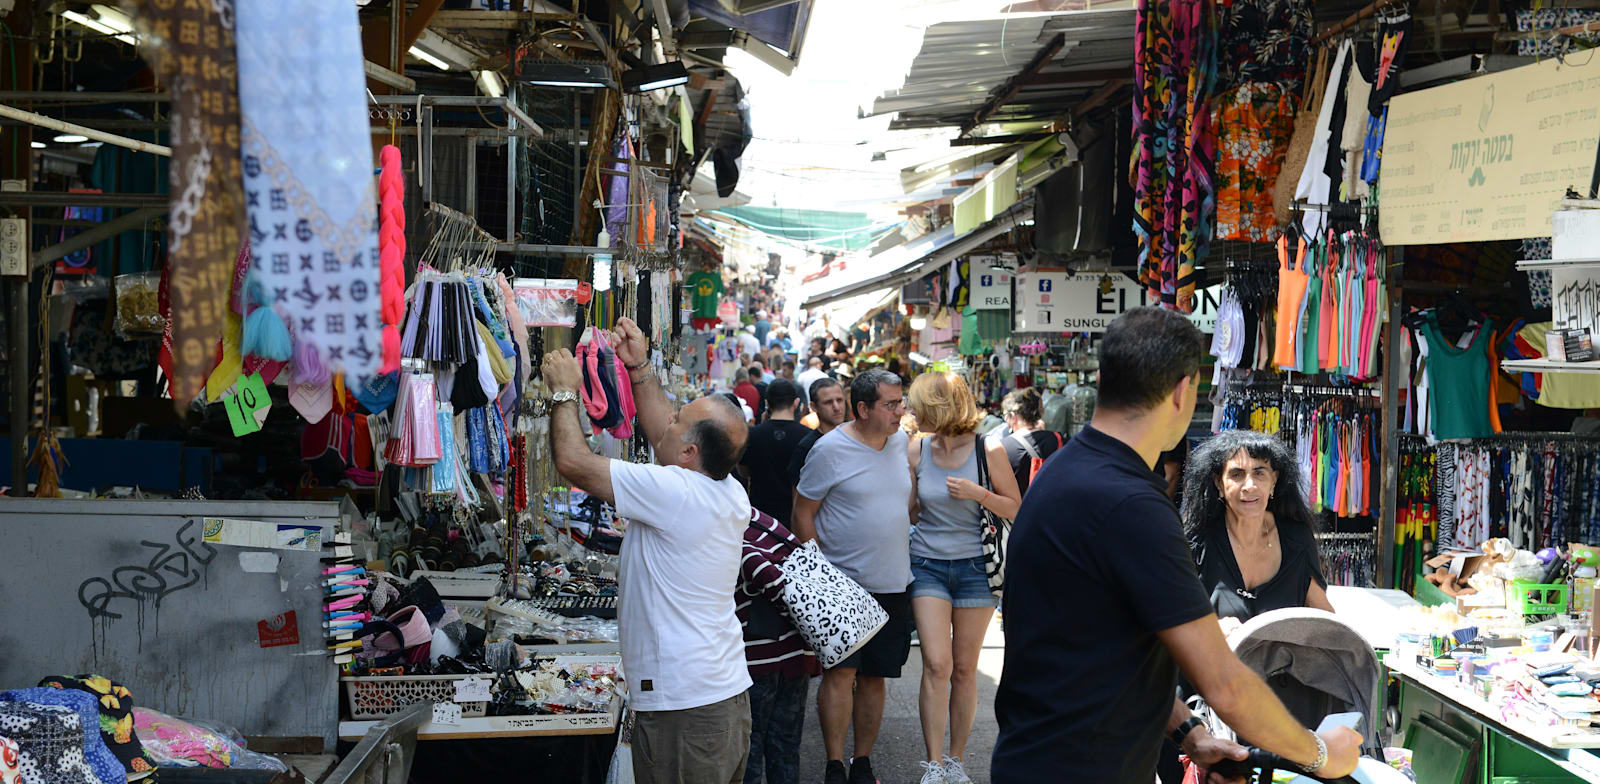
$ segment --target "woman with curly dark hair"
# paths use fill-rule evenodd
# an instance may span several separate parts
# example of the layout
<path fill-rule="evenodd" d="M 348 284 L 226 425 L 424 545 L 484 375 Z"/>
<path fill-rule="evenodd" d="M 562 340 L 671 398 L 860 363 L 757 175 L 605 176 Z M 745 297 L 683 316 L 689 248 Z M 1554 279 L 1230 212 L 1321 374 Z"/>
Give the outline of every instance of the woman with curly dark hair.
<path fill-rule="evenodd" d="M 1288 444 L 1273 436 L 1243 429 L 1219 433 L 1193 450 L 1186 469 L 1181 513 L 1195 562 L 1219 618 L 1244 622 L 1261 613 L 1288 607 L 1309 607 L 1331 611 L 1311 514 L 1304 498 L 1301 468 Z"/>

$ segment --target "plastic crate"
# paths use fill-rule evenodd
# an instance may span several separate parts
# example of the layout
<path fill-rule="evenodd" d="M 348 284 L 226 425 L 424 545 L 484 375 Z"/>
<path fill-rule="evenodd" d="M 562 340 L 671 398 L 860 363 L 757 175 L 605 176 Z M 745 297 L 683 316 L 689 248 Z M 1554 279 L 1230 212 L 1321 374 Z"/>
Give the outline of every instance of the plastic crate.
<path fill-rule="evenodd" d="M 342 677 L 352 720 L 364 720 L 381 719 L 400 711 L 406 706 L 419 702 L 453 702 L 455 695 L 455 682 L 473 677 L 489 677 L 484 675 L 440 675 L 436 676 L 392 676 Z M 463 718 L 484 717 L 487 712 L 487 703 L 482 701 L 460 703 Z"/>
<path fill-rule="evenodd" d="M 1542 584 L 1519 580 L 1515 580 L 1507 584 L 1507 609 L 1513 612 L 1520 612 L 1523 616 L 1538 615 L 1550 615 L 1566 613 L 1568 608 L 1569 587 L 1565 584 Z"/>

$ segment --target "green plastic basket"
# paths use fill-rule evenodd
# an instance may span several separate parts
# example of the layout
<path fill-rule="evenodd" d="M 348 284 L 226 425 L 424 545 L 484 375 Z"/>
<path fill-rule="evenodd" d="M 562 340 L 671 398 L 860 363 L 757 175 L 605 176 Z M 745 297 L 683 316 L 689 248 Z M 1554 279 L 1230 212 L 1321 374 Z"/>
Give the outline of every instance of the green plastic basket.
<path fill-rule="evenodd" d="M 1569 586 L 1565 584 L 1543 584 L 1520 580 L 1513 580 L 1507 587 L 1507 608 L 1525 615 L 1549 615 L 1565 613 L 1568 608 Z"/>

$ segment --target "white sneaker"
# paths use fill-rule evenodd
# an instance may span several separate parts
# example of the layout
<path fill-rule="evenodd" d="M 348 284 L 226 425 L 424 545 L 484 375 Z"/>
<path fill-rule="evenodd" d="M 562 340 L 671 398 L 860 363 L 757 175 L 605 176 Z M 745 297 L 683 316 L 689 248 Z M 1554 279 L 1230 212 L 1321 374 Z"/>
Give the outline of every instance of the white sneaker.
<path fill-rule="evenodd" d="M 947 779 L 945 769 L 940 763 L 924 761 L 919 763 L 924 767 L 925 771 L 920 784 L 947 784 Z"/>
<path fill-rule="evenodd" d="M 962 761 L 958 758 L 947 756 L 943 757 L 943 779 L 946 784 L 973 784 L 972 780 L 965 770 Z"/>

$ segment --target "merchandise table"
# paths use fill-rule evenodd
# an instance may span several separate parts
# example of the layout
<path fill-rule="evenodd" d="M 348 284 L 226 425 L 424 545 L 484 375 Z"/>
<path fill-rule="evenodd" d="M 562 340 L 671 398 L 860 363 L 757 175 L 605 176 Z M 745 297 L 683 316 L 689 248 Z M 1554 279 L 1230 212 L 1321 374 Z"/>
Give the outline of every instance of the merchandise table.
<path fill-rule="evenodd" d="M 1523 782 L 1600 781 L 1600 732 L 1573 733 L 1502 718 L 1498 708 L 1452 679 L 1442 678 L 1423 672 L 1410 657 L 1391 654 L 1382 662 L 1399 683 L 1400 726 L 1403 730 L 1423 715 L 1430 716 L 1478 738 L 1478 768 L 1476 776 L 1467 780 L 1489 784 L 1510 781 Z"/>
<path fill-rule="evenodd" d="M 491 716 L 459 719 L 457 723 L 445 724 L 430 721 L 419 728 L 417 737 L 419 741 L 606 735 L 616 733 L 620 711 L 620 700 L 615 700 L 610 712 L 602 714 L 563 715 Z M 340 721 L 338 734 L 342 740 L 357 741 L 380 722 L 374 721 Z"/>

